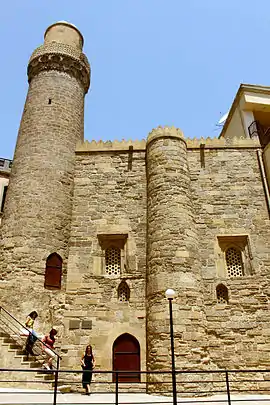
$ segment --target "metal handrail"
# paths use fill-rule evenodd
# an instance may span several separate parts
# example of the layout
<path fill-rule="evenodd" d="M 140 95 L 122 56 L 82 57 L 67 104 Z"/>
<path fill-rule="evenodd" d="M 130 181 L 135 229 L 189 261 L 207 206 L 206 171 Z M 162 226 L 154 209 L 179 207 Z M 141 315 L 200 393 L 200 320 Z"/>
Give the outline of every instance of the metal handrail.
<path fill-rule="evenodd" d="M 197 401 L 187 401 L 186 398 L 177 398 L 177 404 L 192 403 L 196 402 L 208 404 L 220 402 L 230 405 L 235 402 L 243 401 L 243 399 L 232 399 L 231 394 L 242 393 L 244 392 L 262 394 L 266 392 L 269 393 L 269 387 L 255 388 L 251 386 L 245 389 L 232 387 L 230 385 L 237 383 L 243 383 L 241 374 L 250 373 L 262 374 L 266 373 L 270 375 L 270 370 L 246 369 L 225 370 L 175 370 L 177 375 L 186 374 L 207 374 L 211 377 L 210 380 L 201 380 L 196 382 L 203 384 L 202 391 L 199 386 L 197 390 L 192 389 L 181 390 L 181 384 L 195 384 L 194 379 L 178 382 L 179 387 L 177 395 L 186 394 L 196 395 Z M 109 381 L 101 381 L 95 380 L 92 384 L 112 383 L 112 391 L 99 391 L 95 394 L 114 393 L 114 405 L 121 405 L 119 394 L 125 393 L 119 388 L 127 383 L 120 381 L 121 373 L 134 374 L 134 370 L 130 371 L 97 370 L 89 371 L 96 375 L 101 374 L 106 374 L 115 375 L 115 382 Z M 58 375 L 72 373 L 81 374 L 86 371 L 80 370 L 42 370 L 46 374 L 54 374 L 55 378 L 53 401 L 53 405 L 57 404 L 58 383 L 67 383 L 65 376 L 62 381 L 58 381 Z M 0 368 L 0 372 L 25 372 L 32 373 L 38 371 L 35 369 L 22 369 Z M 163 374 L 168 375 L 173 371 L 137 371 L 137 373 L 149 375 Z M 251 376 L 244 379 L 251 383 L 270 381 L 270 380 L 265 380 L 265 376 L 258 378 Z M 216 387 L 213 387 L 206 390 L 204 386 L 205 383 L 215 383 L 215 381 L 224 385 L 217 389 L 212 389 Z M 212 395 L 220 392 L 226 398 L 217 400 L 214 398 L 205 398 L 205 395 Z M 172 390 L 167 390 L 155 391 L 151 390 L 152 395 L 172 394 Z M 263 402 L 267 400 L 263 397 L 257 398 L 252 397 L 252 401 Z M 150 382 L 142 382 L 138 384 L 148 384 L 153 386 L 161 381 L 152 381 Z M 221 379 L 217 381 L 210 374 L 221 374 Z M 136 399 L 134 404 L 151 404 L 154 402 L 143 402 Z M 231 377 L 234 374 L 240 374 L 240 379 L 236 380 Z M 155 401 L 155 403 L 169 403 L 172 401 Z M 12 380 L 0 380 L 3 382 L 12 382 Z M 139 383 L 136 382 L 127 382 L 130 385 Z M 198 395 L 204 397 L 198 400 Z M 73 381 L 74 384 L 78 384 L 78 381 Z M 168 382 L 163 382 L 167 387 Z M 129 390 L 129 393 L 137 391 Z M 131 405 L 134 402 L 127 402 Z M 245 400 L 250 402 L 250 399 Z"/>
<path fill-rule="evenodd" d="M 29 332 L 29 336 L 31 333 L 30 329 L 29 329 L 14 317 L 11 313 L 1 306 L 0 307 L 0 313 L 3 310 L 6 314 L 12 318 L 16 323 L 20 325 L 20 327 L 21 327 Z M 44 342 L 39 338 L 36 335 L 36 341 L 38 341 L 44 346 L 45 346 L 51 350 L 57 357 L 57 359 L 61 360 L 62 358 L 61 356 L 50 347 Z"/>

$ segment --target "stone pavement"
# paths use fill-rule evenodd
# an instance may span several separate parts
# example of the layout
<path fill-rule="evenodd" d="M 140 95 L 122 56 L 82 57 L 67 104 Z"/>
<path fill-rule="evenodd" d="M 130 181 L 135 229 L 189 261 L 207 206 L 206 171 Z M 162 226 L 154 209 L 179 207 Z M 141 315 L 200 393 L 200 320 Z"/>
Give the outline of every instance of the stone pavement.
<path fill-rule="evenodd" d="M 18 404 L 22 405 L 27 404 L 53 404 L 53 395 L 52 391 L 12 389 L 8 389 L 0 388 L 0 404 Z M 107 405 L 115 403 L 115 395 L 110 393 L 106 394 L 92 394 L 88 396 L 77 393 L 57 393 L 57 403 L 60 404 L 99 404 Z M 119 405 L 123 404 L 140 405 L 145 404 L 149 405 L 154 404 L 172 404 L 172 397 L 155 396 L 144 394 L 119 394 Z M 231 397 L 231 405 L 270 405 L 270 395 L 235 395 Z M 195 398 L 183 398 L 178 397 L 178 405 L 204 404 L 215 405 L 228 404 L 227 399 L 223 394 L 218 396 Z"/>

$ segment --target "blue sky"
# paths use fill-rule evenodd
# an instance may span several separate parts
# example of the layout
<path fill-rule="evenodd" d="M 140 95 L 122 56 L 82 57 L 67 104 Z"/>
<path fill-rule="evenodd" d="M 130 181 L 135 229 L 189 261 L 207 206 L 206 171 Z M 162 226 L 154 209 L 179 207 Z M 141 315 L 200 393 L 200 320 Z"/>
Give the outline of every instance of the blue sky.
<path fill-rule="evenodd" d="M 246 83 L 270 85 L 269 50 L 270 26 L 270 0 L 149 0 L 13 0 L 1 3 L 1 20 L 0 29 L 1 51 L 0 77 L 1 83 L 1 157 L 12 158 L 27 89 L 26 67 L 32 51 L 43 42 L 43 35 L 47 26 L 61 19 L 74 23 L 81 30 L 85 40 L 84 50 L 92 66 L 92 78 L 91 89 L 86 98 L 85 123 L 85 139 L 139 139 L 146 138 L 151 129 L 159 125 L 173 125 L 182 129 L 187 137 L 213 137 L 219 134 L 215 125 L 219 119 L 229 108 L 240 83 Z"/>

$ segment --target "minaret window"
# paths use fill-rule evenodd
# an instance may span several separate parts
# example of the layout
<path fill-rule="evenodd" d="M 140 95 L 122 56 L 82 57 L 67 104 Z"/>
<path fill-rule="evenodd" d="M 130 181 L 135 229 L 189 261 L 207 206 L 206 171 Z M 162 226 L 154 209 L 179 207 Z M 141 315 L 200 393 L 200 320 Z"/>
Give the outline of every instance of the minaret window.
<path fill-rule="evenodd" d="M 56 253 L 54 253 L 49 256 L 48 257 L 46 261 L 45 278 L 44 287 L 50 289 L 50 288 L 55 289 L 59 289 L 61 288 L 62 268 L 62 258 Z"/>

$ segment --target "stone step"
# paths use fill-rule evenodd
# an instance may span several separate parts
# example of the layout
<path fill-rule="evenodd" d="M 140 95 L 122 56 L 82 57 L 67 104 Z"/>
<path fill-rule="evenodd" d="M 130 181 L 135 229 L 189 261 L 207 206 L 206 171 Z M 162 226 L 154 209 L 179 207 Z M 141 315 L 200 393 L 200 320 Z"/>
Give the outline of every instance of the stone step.
<path fill-rule="evenodd" d="M 9 351 L 14 351 L 15 349 L 15 351 L 19 349 L 21 349 L 21 345 L 15 343 L 11 343 L 10 345 L 9 343 Z"/>
<path fill-rule="evenodd" d="M 25 366 L 25 368 L 37 368 L 37 369 L 41 367 L 41 366 L 40 362 L 34 361 L 23 361 L 21 362 L 22 366 Z"/>
<path fill-rule="evenodd" d="M 36 389 L 47 389 L 52 390 L 52 383 L 54 380 L 54 375 L 52 374 L 42 372 L 42 364 L 44 360 L 41 356 L 33 356 L 29 355 L 28 358 L 24 349 L 27 337 L 21 337 L 17 335 L 10 335 L 5 332 L 0 330 L 0 348 L 1 352 L 6 352 L 6 359 L 10 358 L 9 365 L 10 368 L 21 368 L 22 372 L 18 373 L 15 372 L 10 374 L 14 380 L 12 386 L 16 387 L 25 388 L 33 388 L 33 384 Z M 27 372 L 23 372 L 23 368 L 28 369 L 33 369 L 33 373 Z M 1 385 L 6 386 L 10 386 L 10 383 L 2 383 Z M 40 368 L 40 373 L 37 372 Z M 37 381 L 34 383 L 30 381 Z"/>
<path fill-rule="evenodd" d="M 3 342 L 3 344 L 10 344 L 14 343 L 14 340 L 12 338 L 8 337 L 4 337 Z"/>
<path fill-rule="evenodd" d="M 25 354 L 25 350 L 21 348 L 20 349 L 16 351 L 15 356 L 24 356 Z"/>
<path fill-rule="evenodd" d="M 12 342 L 6 342 L 5 339 L 7 338 L 4 338 L 4 341 L 0 344 L 3 346 L 7 347 L 12 343 L 14 343 L 13 339 Z"/>
<path fill-rule="evenodd" d="M 22 357 L 22 362 L 34 362 L 39 363 L 39 361 L 37 357 L 35 356 L 28 355 L 30 356 L 28 356 L 24 354 L 23 356 L 19 356 L 17 357 Z"/>
<path fill-rule="evenodd" d="M 38 372 L 37 374 L 36 372 L 35 378 L 39 380 L 52 381 L 54 381 L 54 374 L 48 374 L 50 373 L 46 374 L 44 373 L 42 374 Z"/>

